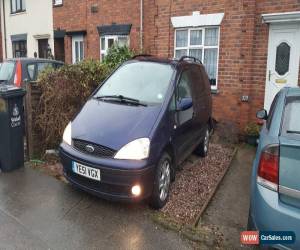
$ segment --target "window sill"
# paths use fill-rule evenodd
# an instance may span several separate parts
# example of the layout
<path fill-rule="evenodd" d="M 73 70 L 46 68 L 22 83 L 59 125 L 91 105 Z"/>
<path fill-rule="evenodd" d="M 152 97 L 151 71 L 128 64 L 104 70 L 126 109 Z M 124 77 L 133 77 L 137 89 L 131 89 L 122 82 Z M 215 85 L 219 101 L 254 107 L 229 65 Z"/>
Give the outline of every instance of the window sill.
<path fill-rule="evenodd" d="M 26 14 L 26 9 L 25 11 L 22 11 L 11 13 L 10 12 L 10 16 L 15 16 L 19 15 Z"/>
<path fill-rule="evenodd" d="M 211 93 L 214 94 L 219 94 L 219 90 L 217 89 L 211 89 Z"/>
<path fill-rule="evenodd" d="M 62 5 L 64 4 L 53 4 L 53 8 L 60 7 L 64 6 Z"/>

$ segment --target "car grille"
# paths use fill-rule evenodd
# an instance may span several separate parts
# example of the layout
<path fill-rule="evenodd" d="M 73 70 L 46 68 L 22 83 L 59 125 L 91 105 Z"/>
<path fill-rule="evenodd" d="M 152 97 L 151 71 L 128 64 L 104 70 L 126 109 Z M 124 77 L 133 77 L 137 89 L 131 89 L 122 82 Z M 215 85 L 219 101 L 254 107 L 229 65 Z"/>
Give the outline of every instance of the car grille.
<path fill-rule="evenodd" d="M 98 157 L 107 158 L 111 158 L 115 155 L 116 151 L 107 147 L 91 143 L 81 140 L 75 139 L 74 138 L 73 143 L 74 148 L 75 148 L 81 152 Z M 86 149 L 88 145 L 93 147 L 94 149 L 94 151 L 92 152 Z"/>

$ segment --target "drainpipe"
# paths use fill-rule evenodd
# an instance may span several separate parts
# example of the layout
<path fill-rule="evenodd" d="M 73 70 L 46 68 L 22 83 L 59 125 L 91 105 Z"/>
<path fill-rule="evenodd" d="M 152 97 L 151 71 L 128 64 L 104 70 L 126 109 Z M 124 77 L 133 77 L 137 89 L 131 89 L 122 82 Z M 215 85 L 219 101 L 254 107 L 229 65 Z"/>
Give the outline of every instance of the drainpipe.
<path fill-rule="evenodd" d="M 2 1 L 3 5 L 2 7 L 3 9 L 3 25 L 4 41 L 4 52 L 3 59 L 5 58 L 6 60 L 7 56 L 7 41 L 6 26 L 6 20 L 5 5 L 5 0 Z"/>
<path fill-rule="evenodd" d="M 142 54 L 143 50 L 143 18 L 144 20 L 143 13 L 143 0 L 140 0 L 140 51 Z"/>

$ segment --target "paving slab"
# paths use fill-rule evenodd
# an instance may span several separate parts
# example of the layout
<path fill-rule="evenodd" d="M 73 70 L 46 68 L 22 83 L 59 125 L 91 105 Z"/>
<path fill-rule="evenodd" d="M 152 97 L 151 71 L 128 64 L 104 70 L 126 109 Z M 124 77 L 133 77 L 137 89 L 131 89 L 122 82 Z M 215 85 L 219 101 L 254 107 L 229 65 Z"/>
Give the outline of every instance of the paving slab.
<path fill-rule="evenodd" d="M 39 171 L 26 167 L 11 173 L 0 173 L 0 249 L 192 249 L 192 245 L 187 241 L 181 238 L 177 233 L 168 231 L 156 225 L 149 217 L 150 212 L 147 206 L 143 204 L 129 204 L 110 202 L 97 198 L 78 190 Z"/>
<path fill-rule="evenodd" d="M 256 150 L 255 148 L 247 145 L 242 145 L 239 149 L 227 173 L 219 187 L 209 206 L 208 206 L 201 219 L 199 226 L 206 225 L 212 225 L 218 228 L 220 232 L 224 235 L 224 243 L 231 249 L 239 249 L 244 246 L 240 246 L 240 233 L 246 229 L 249 208 L 250 196 L 250 182 L 252 166 Z"/>

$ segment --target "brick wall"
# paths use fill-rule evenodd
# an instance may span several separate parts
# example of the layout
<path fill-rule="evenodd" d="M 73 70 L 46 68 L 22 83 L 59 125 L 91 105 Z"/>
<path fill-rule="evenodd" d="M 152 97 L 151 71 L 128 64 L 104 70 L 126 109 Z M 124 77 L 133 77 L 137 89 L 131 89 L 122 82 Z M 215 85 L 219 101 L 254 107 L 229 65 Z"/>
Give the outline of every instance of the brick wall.
<path fill-rule="evenodd" d="M 139 0 L 117 0 L 113 1 L 101 0 L 88 0 L 84 1 L 78 0 L 64 0 L 63 6 L 59 7 L 55 7 L 53 12 L 54 18 L 54 29 L 64 29 L 68 31 L 78 31 L 85 30 L 87 33 L 85 39 L 85 58 L 100 58 L 100 48 L 99 35 L 97 30 L 97 26 L 102 25 L 109 25 L 113 23 L 120 24 L 132 24 L 132 27 L 130 35 L 130 46 L 137 51 L 139 50 L 139 39 L 140 23 Z M 65 38 L 65 50 L 66 62 L 71 63 L 72 53 L 72 48 L 71 37 L 69 36 Z M 91 6 L 95 6 L 98 10 L 95 14 L 91 10 Z"/>
<path fill-rule="evenodd" d="M 225 14 L 220 30 L 220 40 L 218 82 L 218 93 L 213 95 L 214 111 L 214 117 L 218 120 L 230 125 L 234 130 L 238 129 L 242 130 L 249 121 L 254 120 L 256 111 L 263 106 L 266 72 L 268 41 L 268 25 L 262 23 L 261 14 L 277 12 L 300 11 L 300 0 L 239 0 L 144 0 L 144 52 L 163 57 L 174 57 L 174 30 L 171 23 L 171 16 L 191 15 L 193 11 L 199 11 L 204 14 L 221 12 Z M 99 58 L 99 35 L 96 28 L 99 25 L 115 23 L 129 23 L 133 24 L 130 36 L 130 46 L 139 51 L 139 35 L 140 27 L 139 0 L 118 0 L 114 1 L 100 0 L 64 0 L 64 7 L 54 8 L 54 29 L 60 28 L 68 31 L 77 30 L 86 30 L 86 57 Z M 66 62 L 71 62 L 71 37 L 65 37 Z M 249 102 L 241 102 L 242 94 L 250 97 Z M 92 14 L 90 6 L 97 6 L 98 12 Z"/>

